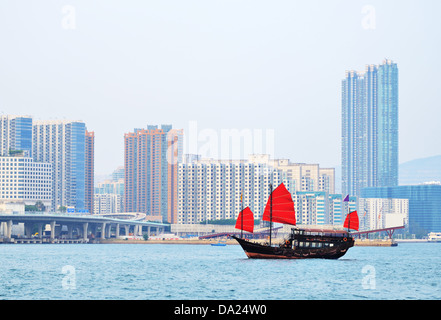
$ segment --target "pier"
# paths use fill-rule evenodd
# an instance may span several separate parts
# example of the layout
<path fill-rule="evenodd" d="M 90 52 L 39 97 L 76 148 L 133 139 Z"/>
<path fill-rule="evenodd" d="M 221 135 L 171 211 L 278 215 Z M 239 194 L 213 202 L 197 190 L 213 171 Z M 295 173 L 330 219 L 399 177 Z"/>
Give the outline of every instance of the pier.
<path fill-rule="evenodd" d="M 367 230 L 363 231 L 355 232 L 352 233 L 353 236 L 358 236 L 359 239 L 361 239 L 361 236 L 365 236 L 368 240 L 369 238 L 369 234 L 384 232 L 388 235 L 389 239 L 392 239 L 393 235 L 396 230 L 403 229 L 406 227 L 404 226 L 398 226 L 396 227 L 392 227 L 379 229 Z"/>
<path fill-rule="evenodd" d="M 399 244 L 393 239 L 393 235 L 396 230 L 403 229 L 406 227 L 404 226 L 396 226 L 398 227 L 393 227 L 378 229 L 368 230 L 351 233 L 354 237 L 358 237 L 355 242 L 355 246 L 378 246 L 387 247 L 396 246 Z M 381 233 L 382 232 L 386 232 L 388 239 L 369 239 L 369 234 Z M 363 235 L 364 239 L 361 239 Z"/>

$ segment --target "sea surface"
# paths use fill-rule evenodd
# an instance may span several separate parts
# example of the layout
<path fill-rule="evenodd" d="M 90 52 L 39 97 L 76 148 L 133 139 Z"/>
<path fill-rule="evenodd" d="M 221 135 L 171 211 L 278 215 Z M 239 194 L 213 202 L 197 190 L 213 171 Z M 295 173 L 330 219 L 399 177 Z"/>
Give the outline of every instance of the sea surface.
<path fill-rule="evenodd" d="M 48 299 L 116 299 L 120 300 L 135 299 L 163 299 L 194 300 L 198 299 L 259 300 L 324 299 L 441 299 L 441 244 L 421 243 L 407 243 L 392 247 L 352 247 L 344 257 L 337 260 L 248 260 L 239 245 L 228 245 L 224 248 L 207 245 L 128 244 L 0 244 L 0 300 L 29 299 L 33 300 Z"/>

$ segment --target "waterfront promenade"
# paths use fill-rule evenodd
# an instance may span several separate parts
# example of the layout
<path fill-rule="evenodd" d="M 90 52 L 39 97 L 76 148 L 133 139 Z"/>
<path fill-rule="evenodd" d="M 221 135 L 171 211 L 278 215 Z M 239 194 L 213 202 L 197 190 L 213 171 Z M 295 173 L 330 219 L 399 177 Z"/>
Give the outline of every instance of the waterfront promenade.
<path fill-rule="evenodd" d="M 41 243 L 61 243 L 65 244 L 86 243 L 115 243 L 126 244 L 130 243 L 143 244 L 196 244 L 207 245 L 217 242 L 219 238 L 226 238 L 227 245 L 237 245 L 236 241 L 228 238 L 228 235 L 238 231 L 232 226 L 198 225 L 187 226 L 171 225 L 171 231 L 176 233 L 193 234 L 191 238 L 171 239 L 152 237 L 163 233 L 168 225 L 163 223 L 147 221 L 145 214 L 135 213 L 123 213 L 104 215 L 88 215 L 59 213 L 27 212 L 25 213 L 0 213 L 0 243 L 36 244 Z M 383 240 L 363 240 L 357 239 L 355 246 L 393 246 L 397 243 L 391 239 Z M 281 242 L 288 233 L 289 229 L 281 231 L 278 238 Z M 265 241 L 265 237 L 260 238 L 254 241 Z M 147 235 L 149 240 L 143 240 L 143 235 Z M 12 232 L 15 225 L 15 234 Z M 16 225 L 22 225 L 18 229 Z M 21 230 L 18 234 L 17 229 Z"/>
<path fill-rule="evenodd" d="M 163 240 L 154 240 L 116 239 L 111 239 L 101 240 L 100 243 L 111 244 L 152 244 L 171 244 L 194 245 L 209 245 L 217 243 L 218 241 L 214 239 L 199 239 L 195 239 Z M 394 240 L 387 239 L 363 240 L 356 239 L 355 246 L 366 247 L 386 247 L 397 246 L 398 242 Z M 223 242 L 229 245 L 238 245 L 237 241 L 233 239 L 227 239 Z M 267 241 L 263 239 L 252 240 L 261 243 Z M 274 239 L 275 243 L 283 242 L 283 239 Z"/>

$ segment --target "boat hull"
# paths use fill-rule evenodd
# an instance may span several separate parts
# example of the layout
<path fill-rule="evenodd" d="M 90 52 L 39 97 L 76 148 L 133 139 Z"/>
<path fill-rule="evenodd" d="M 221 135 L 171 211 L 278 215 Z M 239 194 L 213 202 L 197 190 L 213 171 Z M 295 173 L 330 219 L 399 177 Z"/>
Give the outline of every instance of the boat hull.
<path fill-rule="evenodd" d="M 309 259 L 313 258 L 322 259 L 337 259 L 345 255 L 348 249 L 354 245 L 354 241 L 351 237 L 342 242 L 326 248 L 294 248 L 283 246 L 272 246 L 255 243 L 247 240 L 232 236 L 241 246 L 248 258 L 255 259 Z"/>

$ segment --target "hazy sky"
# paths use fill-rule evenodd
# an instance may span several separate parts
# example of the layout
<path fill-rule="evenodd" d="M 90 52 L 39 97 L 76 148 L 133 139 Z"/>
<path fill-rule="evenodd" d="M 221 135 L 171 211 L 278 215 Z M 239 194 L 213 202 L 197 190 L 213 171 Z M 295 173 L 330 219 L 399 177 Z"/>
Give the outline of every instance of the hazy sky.
<path fill-rule="evenodd" d="M 441 1 L 369 1 L 207 0 L 113 1 L 109 0 L 29 1 L 1 0 L 0 5 L 0 112 L 7 114 L 30 114 L 36 119 L 62 119 L 83 120 L 90 131 L 95 131 L 95 170 L 97 174 L 110 173 L 123 162 L 123 134 L 150 124 L 168 124 L 186 130 L 195 120 L 199 131 L 229 129 L 274 130 L 275 157 L 330 166 L 340 165 L 341 149 L 341 81 L 348 69 L 364 70 L 366 64 L 380 64 L 385 57 L 394 60 L 399 66 L 400 162 L 428 156 L 441 154 L 441 87 L 439 78 L 441 73 Z"/>

